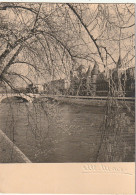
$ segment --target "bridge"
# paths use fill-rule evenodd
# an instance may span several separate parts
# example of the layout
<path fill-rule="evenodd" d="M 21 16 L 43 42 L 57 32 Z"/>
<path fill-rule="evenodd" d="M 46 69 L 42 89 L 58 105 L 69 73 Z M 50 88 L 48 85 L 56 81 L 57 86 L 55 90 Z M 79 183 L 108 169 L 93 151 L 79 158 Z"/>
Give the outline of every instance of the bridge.
<path fill-rule="evenodd" d="M 18 100 L 22 100 L 24 102 L 34 102 L 32 101 L 40 96 L 40 94 L 26 93 L 28 94 L 20 93 L 1 93 L 0 96 L 0 103 L 4 102 L 6 99 L 7 101 L 10 100 L 12 98 L 16 98 Z"/>

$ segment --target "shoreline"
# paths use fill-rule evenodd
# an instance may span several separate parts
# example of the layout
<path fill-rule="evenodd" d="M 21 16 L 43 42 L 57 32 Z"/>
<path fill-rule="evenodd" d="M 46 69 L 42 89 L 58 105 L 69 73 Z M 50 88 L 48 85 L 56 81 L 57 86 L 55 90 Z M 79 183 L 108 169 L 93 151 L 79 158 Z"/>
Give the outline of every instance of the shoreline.
<path fill-rule="evenodd" d="M 47 100 L 56 101 L 63 103 L 74 104 L 79 104 L 91 106 L 103 106 L 101 107 L 105 106 L 106 102 L 107 102 L 108 98 L 111 99 L 113 98 L 111 97 L 103 97 L 99 96 L 95 97 L 83 96 L 72 96 L 56 95 L 40 95 L 42 96 L 38 99 L 43 99 L 45 98 L 47 102 Z M 119 100 L 118 101 L 126 107 L 125 104 L 127 104 L 129 106 L 135 106 L 135 98 L 127 97 L 118 97 L 116 98 L 116 97 L 114 98 Z"/>

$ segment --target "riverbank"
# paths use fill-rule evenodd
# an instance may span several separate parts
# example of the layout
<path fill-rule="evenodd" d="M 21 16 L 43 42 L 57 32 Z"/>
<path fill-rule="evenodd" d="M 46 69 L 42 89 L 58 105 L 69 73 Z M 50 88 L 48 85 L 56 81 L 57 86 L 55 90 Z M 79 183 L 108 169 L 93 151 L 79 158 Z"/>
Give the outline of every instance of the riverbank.
<path fill-rule="evenodd" d="M 31 162 L 22 152 L 6 135 L 3 131 L 0 130 L 0 162 L 3 163 L 31 163 Z"/>
<path fill-rule="evenodd" d="M 102 97 L 95 98 L 85 97 L 67 97 L 49 96 L 41 95 L 41 104 L 39 102 L 33 104 L 28 102 L 29 103 L 0 104 L 0 124 L 4 134 L 0 135 L 0 162 L 5 163 L 27 162 L 22 157 L 24 153 L 33 163 L 46 163 L 78 162 L 96 162 L 96 155 L 99 149 L 102 130 L 101 129 L 104 121 L 105 109 L 102 105 L 105 100 L 105 104 L 107 99 L 101 99 Z M 119 136 L 121 147 L 119 147 L 120 155 L 123 162 L 134 162 L 134 121 L 123 108 L 121 111 L 122 115 L 122 120 L 130 123 L 125 126 L 121 127 L 122 132 Z M 128 143 L 125 147 L 127 151 L 126 156 L 121 151 L 123 142 Z M 126 101 L 135 104 L 130 98 L 128 101 L 121 100 L 124 106 Z M 97 104 L 99 100 L 101 106 L 91 106 L 92 102 Z M 123 117 L 129 117 L 128 121 Z M 100 161 L 104 161 L 103 155 Z M 116 156 L 112 161 L 116 161 Z M 15 146 L 12 141 L 14 139 Z M 117 147 L 115 144 L 115 150 Z M 120 115 L 118 118 L 121 119 Z"/>
<path fill-rule="evenodd" d="M 52 101 L 57 101 L 61 103 L 72 104 L 78 104 L 94 106 L 103 106 L 101 107 L 105 106 L 106 103 L 108 99 L 112 99 L 112 97 L 107 97 L 103 96 L 105 97 L 99 96 L 94 97 L 86 96 L 72 96 L 56 95 L 41 95 L 40 99 L 46 99 L 45 101 L 47 101 L 47 99 Z M 135 105 L 135 98 L 131 97 L 114 97 L 114 99 L 117 99 L 123 106 L 124 104 L 124 108 L 127 108 L 127 106 L 134 107 Z"/>

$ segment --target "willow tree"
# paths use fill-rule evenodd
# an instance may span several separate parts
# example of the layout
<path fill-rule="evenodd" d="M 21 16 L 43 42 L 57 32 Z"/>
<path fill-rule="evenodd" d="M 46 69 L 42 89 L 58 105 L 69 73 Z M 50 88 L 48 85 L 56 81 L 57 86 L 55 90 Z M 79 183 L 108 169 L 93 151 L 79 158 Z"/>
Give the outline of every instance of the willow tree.
<path fill-rule="evenodd" d="M 109 78 L 108 74 L 110 69 L 117 67 L 121 60 L 122 69 L 128 69 L 126 68 L 134 65 L 134 19 L 134 4 L 58 4 L 36 3 L 1 3 L 0 7 L 0 80 L 4 85 L 8 85 L 11 89 L 15 90 L 18 79 L 27 84 L 39 82 L 35 78 L 40 79 L 42 83 L 55 79 L 62 78 L 67 78 L 69 81 L 70 71 L 82 65 L 86 67 L 90 66 L 93 68 L 94 63 L 97 62 L 101 71 L 105 71 L 105 75 Z M 102 134 L 102 139 L 96 160 L 98 160 L 99 153 L 103 140 L 103 135 L 108 134 L 110 128 L 116 130 L 113 135 L 116 135 L 119 128 L 114 128 L 115 116 L 119 119 L 123 116 L 118 115 L 119 111 L 118 109 L 112 113 L 111 109 L 114 104 L 119 108 L 118 101 L 109 99 L 107 102 L 104 124 L 104 131 Z M 43 136 L 40 132 L 39 128 L 36 123 L 32 130 L 35 136 L 39 136 L 42 141 L 39 143 L 44 143 L 44 139 L 47 134 Z M 111 128 L 111 122 L 108 117 L 108 116 L 112 118 L 113 122 L 113 127 Z M 47 116 L 46 110 L 43 105 L 43 110 Z M 122 130 L 124 127 L 120 127 L 120 134 Z M 117 142 L 116 137 L 112 140 Z"/>
<path fill-rule="evenodd" d="M 135 23 L 134 4 L 104 4 L 90 5 L 90 7 L 87 5 L 68 4 L 68 6 L 80 22 L 89 38 L 91 43 L 94 47 L 96 52 L 95 59 L 99 65 L 102 65 L 104 69 L 106 74 L 109 73 L 109 69 L 116 68 L 113 70 L 117 72 L 117 83 L 113 85 L 114 81 L 112 75 L 108 75 L 109 79 L 109 83 L 110 89 L 109 98 L 107 101 L 107 106 L 106 106 L 104 122 L 101 129 L 102 132 L 101 137 L 100 145 L 97 152 L 96 157 L 96 161 L 121 161 L 127 159 L 127 155 L 132 149 L 129 142 L 125 138 L 123 135 L 124 134 L 124 130 L 128 132 L 128 134 L 132 133 L 131 128 L 134 132 L 134 127 L 132 121 L 134 121 L 134 103 L 132 106 L 128 106 L 124 99 L 123 105 L 117 99 L 118 96 L 120 96 L 120 89 L 125 88 L 121 83 L 121 73 L 131 67 L 134 67 L 135 62 L 134 39 L 135 34 L 134 31 Z M 126 107 L 128 111 L 129 115 L 122 113 L 122 108 Z M 91 9 L 92 9 L 96 11 L 92 18 Z M 132 144 L 134 146 L 134 139 Z M 134 153 L 133 156 L 134 159 Z"/>

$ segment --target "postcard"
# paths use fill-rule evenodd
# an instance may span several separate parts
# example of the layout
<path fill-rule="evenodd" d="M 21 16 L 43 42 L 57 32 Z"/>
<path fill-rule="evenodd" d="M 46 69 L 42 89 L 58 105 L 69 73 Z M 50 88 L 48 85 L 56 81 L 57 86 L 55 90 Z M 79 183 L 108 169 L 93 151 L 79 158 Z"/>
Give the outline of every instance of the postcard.
<path fill-rule="evenodd" d="M 15 1 L 1 1 L 0 4 L 0 193 L 18 193 L 85 194 L 135 194 L 135 3 L 109 3 L 54 2 L 34 1 L 30 2 L 22 1 L 21 2 Z"/>

